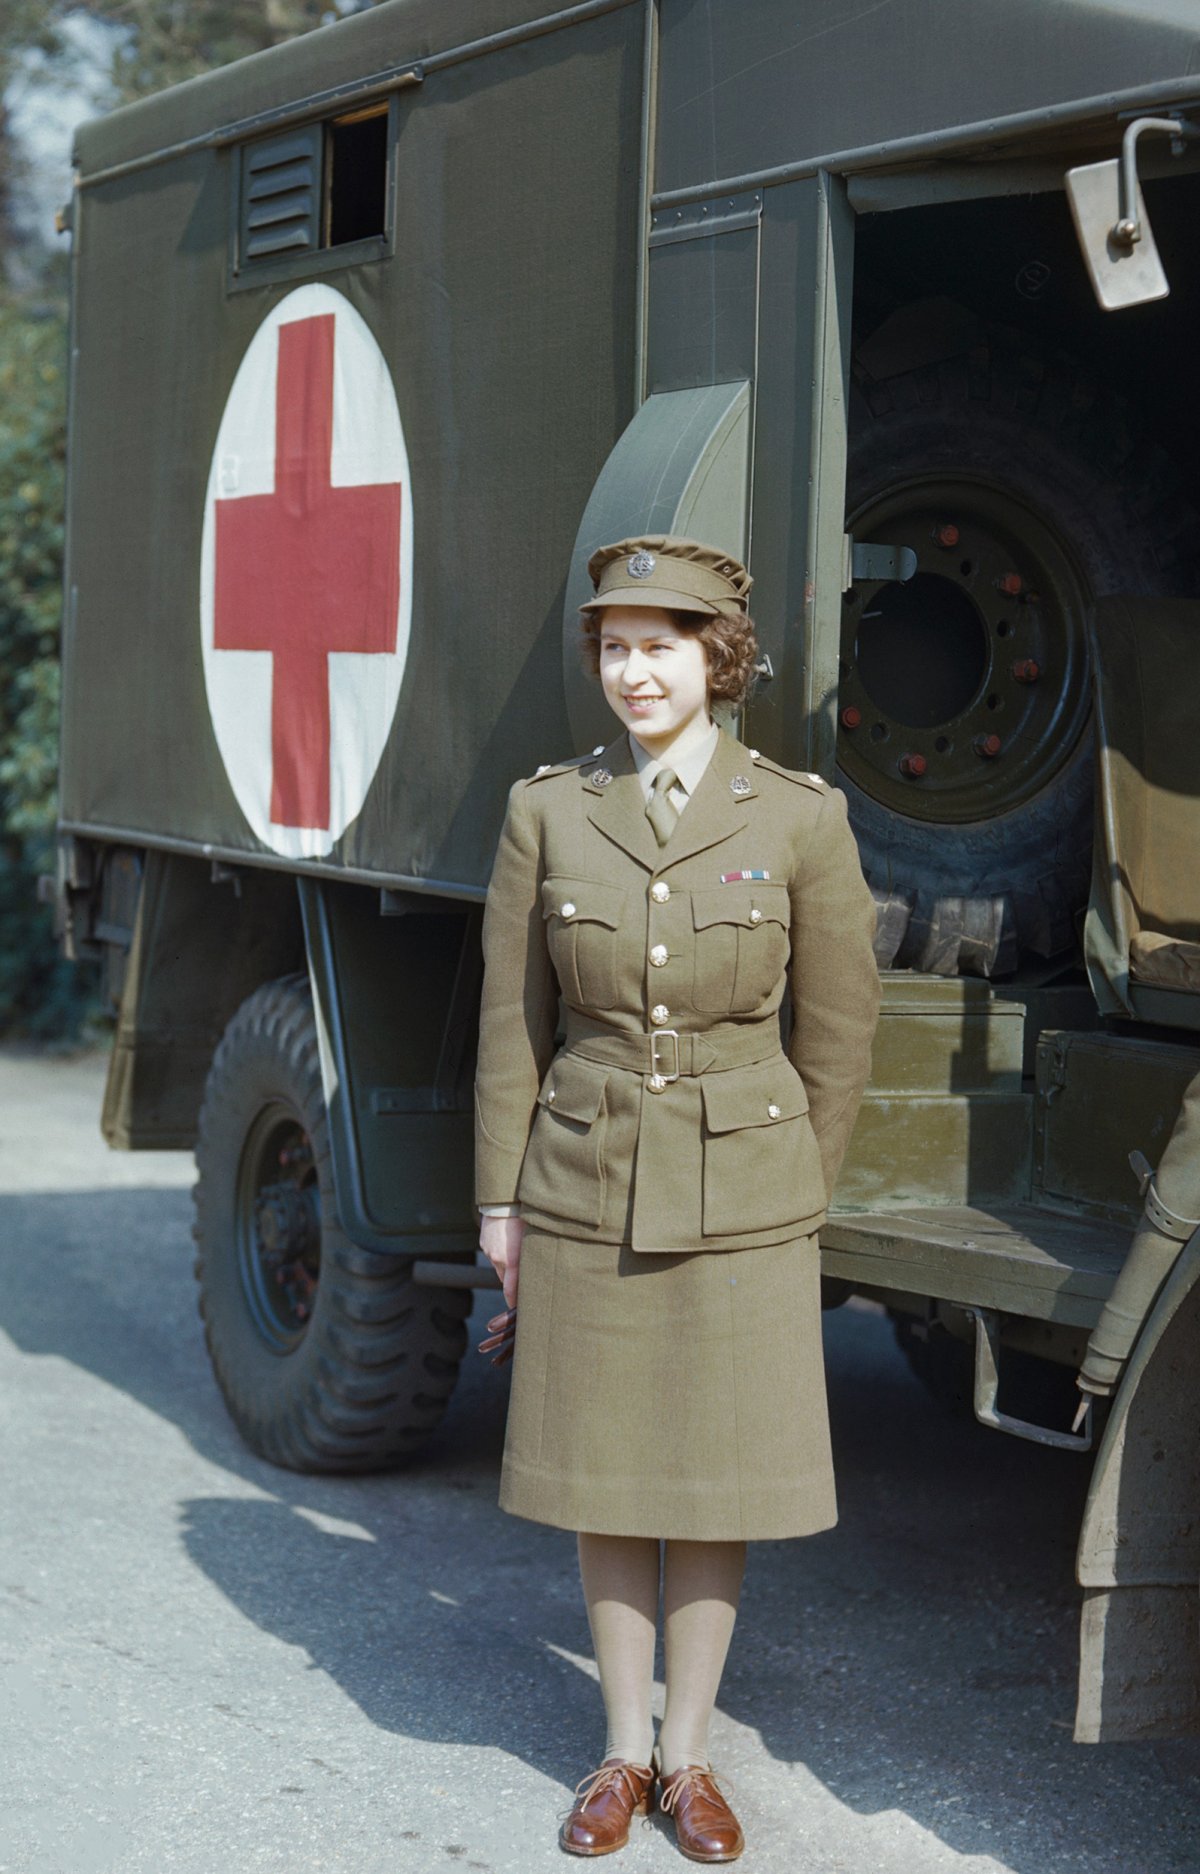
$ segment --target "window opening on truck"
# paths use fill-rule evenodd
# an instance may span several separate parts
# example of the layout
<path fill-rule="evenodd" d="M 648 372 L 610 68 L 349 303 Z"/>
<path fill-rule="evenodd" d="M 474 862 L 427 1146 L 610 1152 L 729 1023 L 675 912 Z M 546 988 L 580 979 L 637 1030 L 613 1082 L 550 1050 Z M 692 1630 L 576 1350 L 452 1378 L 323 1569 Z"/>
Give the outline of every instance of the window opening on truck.
<path fill-rule="evenodd" d="M 386 234 L 386 192 L 388 153 L 388 105 L 371 106 L 332 121 L 327 125 L 325 246 L 336 246 Z"/>

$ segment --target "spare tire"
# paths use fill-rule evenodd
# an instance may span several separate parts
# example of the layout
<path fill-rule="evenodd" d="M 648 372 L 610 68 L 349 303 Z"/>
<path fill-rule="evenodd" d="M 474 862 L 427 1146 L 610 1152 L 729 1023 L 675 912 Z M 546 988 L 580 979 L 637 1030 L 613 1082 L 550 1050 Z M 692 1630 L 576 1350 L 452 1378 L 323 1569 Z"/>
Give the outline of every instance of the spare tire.
<path fill-rule="evenodd" d="M 1094 597 L 1110 592 L 1147 593 L 1181 589 L 1169 542 L 1181 536 L 1184 514 L 1159 451 L 1134 440 L 1114 399 L 1101 394 L 1070 361 L 1031 358 L 999 331 L 984 334 L 969 352 L 877 380 L 860 371 L 852 391 L 847 528 L 858 541 L 912 547 L 918 567 L 911 581 L 862 580 L 845 595 L 839 690 L 838 764 L 866 874 L 879 908 L 877 955 L 880 966 L 990 976 L 1014 969 L 1022 952 L 1050 958 L 1072 947 L 1075 917 L 1086 903 L 1091 860 L 1092 774 L 1088 616 Z"/>

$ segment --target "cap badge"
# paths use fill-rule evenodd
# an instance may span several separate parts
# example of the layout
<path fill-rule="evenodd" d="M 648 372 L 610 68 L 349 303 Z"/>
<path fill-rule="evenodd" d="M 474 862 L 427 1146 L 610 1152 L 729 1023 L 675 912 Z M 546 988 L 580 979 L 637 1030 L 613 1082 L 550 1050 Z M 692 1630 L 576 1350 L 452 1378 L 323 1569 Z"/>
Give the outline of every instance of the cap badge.
<path fill-rule="evenodd" d="M 735 775 L 730 782 L 731 793 L 736 797 L 743 797 L 753 793 L 751 781 L 743 775 Z"/>
<path fill-rule="evenodd" d="M 604 787 L 611 783 L 613 777 L 611 772 L 604 767 L 595 769 L 590 778 L 591 784 L 596 787 Z"/>
<path fill-rule="evenodd" d="M 644 549 L 639 549 L 629 559 L 627 569 L 630 576 L 636 579 L 643 579 L 649 577 L 656 567 L 656 557 L 650 552 Z"/>

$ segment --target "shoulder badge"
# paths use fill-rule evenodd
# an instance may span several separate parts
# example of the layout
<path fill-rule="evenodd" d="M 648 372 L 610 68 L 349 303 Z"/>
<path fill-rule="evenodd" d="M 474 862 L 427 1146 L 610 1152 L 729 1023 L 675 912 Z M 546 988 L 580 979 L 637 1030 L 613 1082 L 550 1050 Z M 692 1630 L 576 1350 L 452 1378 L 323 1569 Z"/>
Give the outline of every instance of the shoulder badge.
<path fill-rule="evenodd" d="M 585 754 L 554 763 L 544 763 L 539 765 L 534 775 L 528 778 L 531 783 L 545 778 L 550 775 L 569 773 L 575 771 L 588 762 L 594 759 L 594 754 Z"/>
<path fill-rule="evenodd" d="M 755 751 L 751 751 L 757 768 L 769 771 L 795 784 L 807 787 L 818 792 L 827 792 L 827 784 L 820 775 L 804 771 L 792 770 Z"/>

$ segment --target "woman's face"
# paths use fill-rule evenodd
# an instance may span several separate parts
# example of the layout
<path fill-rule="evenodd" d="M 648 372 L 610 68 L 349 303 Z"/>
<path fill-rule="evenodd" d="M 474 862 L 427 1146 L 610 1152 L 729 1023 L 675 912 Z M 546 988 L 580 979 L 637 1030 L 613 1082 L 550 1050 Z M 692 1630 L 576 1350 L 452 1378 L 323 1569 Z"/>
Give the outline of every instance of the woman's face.
<path fill-rule="evenodd" d="M 680 629 L 670 612 L 655 608 L 606 606 L 599 628 L 599 674 L 607 701 L 620 720 L 651 750 L 666 747 L 692 723 L 708 720 L 708 677 L 706 651 L 696 631 Z"/>

